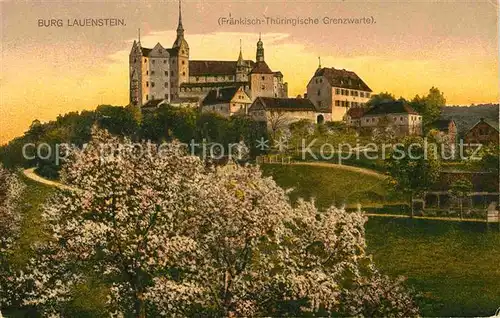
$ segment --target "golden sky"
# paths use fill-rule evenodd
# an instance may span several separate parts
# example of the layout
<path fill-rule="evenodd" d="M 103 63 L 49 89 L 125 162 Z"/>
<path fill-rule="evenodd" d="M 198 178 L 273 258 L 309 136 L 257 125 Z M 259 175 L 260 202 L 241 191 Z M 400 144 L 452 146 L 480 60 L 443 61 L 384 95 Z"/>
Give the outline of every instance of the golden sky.
<path fill-rule="evenodd" d="M 183 23 L 192 59 L 236 60 L 239 52 L 239 40 L 242 39 L 244 58 L 255 59 L 255 46 L 261 31 L 264 44 L 266 61 L 273 70 L 280 70 L 289 84 L 289 96 L 303 94 L 308 81 L 318 66 L 318 56 L 321 56 L 322 66 L 348 69 L 356 72 L 375 92 L 388 91 L 396 95 L 411 98 L 417 94 L 425 94 L 431 86 L 436 86 L 445 93 L 448 104 L 497 103 L 499 98 L 498 73 L 498 5 L 494 0 L 476 1 L 452 1 L 440 2 L 420 0 L 402 2 L 392 1 L 289 1 L 199 0 L 183 2 Z M 177 1 L 102 1 L 16 3 L 0 0 L 1 29 L 0 122 L 0 145 L 22 134 L 35 118 L 45 122 L 67 112 L 94 108 L 99 104 L 127 105 L 128 101 L 128 54 L 140 26 L 142 46 L 153 47 L 158 41 L 168 48 L 173 44 L 177 23 Z M 230 15 L 235 18 L 273 17 L 288 18 L 352 18 L 373 17 L 375 24 L 328 25 L 324 24 L 302 26 L 280 25 L 218 25 L 218 19 Z M 118 18 L 125 20 L 125 26 L 109 27 L 72 27 L 67 25 L 67 19 Z M 64 27 L 38 27 L 38 19 L 63 19 Z"/>

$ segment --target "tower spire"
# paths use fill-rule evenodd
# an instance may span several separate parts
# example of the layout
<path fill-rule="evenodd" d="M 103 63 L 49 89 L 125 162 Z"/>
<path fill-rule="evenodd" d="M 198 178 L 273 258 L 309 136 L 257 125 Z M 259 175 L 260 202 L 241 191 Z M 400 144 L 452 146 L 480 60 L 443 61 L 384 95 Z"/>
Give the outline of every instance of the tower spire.
<path fill-rule="evenodd" d="M 321 69 L 321 58 L 319 55 L 318 58 L 319 63 L 318 68 Z"/>
<path fill-rule="evenodd" d="M 140 44 L 140 37 L 141 33 L 140 32 L 140 28 L 138 28 L 138 41 Z"/>
<path fill-rule="evenodd" d="M 182 19 L 182 15 L 181 4 L 181 0 L 179 0 L 179 17 L 177 30 L 177 34 L 179 35 L 183 35 L 184 29 L 183 30 Z"/>
<path fill-rule="evenodd" d="M 259 39 L 257 43 L 256 60 L 256 62 L 263 62 L 264 60 L 264 52 L 263 43 L 261 39 L 261 34 L 259 31 Z"/>
<path fill-rule="evenodd" d="M 243 63 L 242 48 L 242 41 L 240 38 L 240 49 L 239 53 L 238 62 L 237 60 L 238 65 L 242 65 Z"/>

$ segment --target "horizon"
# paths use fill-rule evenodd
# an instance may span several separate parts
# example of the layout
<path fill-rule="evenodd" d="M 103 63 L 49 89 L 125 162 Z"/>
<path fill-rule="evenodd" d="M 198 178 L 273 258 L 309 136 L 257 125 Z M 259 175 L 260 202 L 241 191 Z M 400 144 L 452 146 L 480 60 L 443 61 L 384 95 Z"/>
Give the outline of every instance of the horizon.
<path fill-rule="evenodd" d="M 449 106 L 466 106 L 486 104 L 498 105 L 498 12 L 489 0 L 475 4 L 459 2 L 438 3 L 426 2 L 413 3 L 367 2 L 362 4 L 349 2 L 318 2 L 305 6 L 293 6 L 296 2 L 284 4 L 257 1 L 233 4 L 222 1 L 191 1 L 182 3 L 183 23 L 190 49 L 190 60 L 237 60 L 241 38 L 244 59 L 255 60 L 255 46 L 260 31 L 264 44 L 266 61 L 273 71 L 281 71 L 289 85 L 289 98 L 304 94 L 307 83 L 317 68 L 320 55 L 322 67 L 353 70 L 377 94 L 385 91 L 411 100 L 415 95 L 425 95 L 433 85 L 444 93 Z M 175 39 L 175 29 L 177 25 L 177 1 L 170 1 L 165 3 L 74 3 L 70 8 L 61 3 L 22 3 L 2 2 L 2 65 L 0 106 L 2 110 L 0 144 L 4 144 L 26 131 L 34 119 L 46 122 L 73 111 L 92 110 L 102 104 L 126 106 L 128 102 L 128 56 L 133 42 L 137 37 L 137 28 L 141 27 L 141 43 L 145 47 L 152 47 L 158 42 L 168 49 Z M 374 25 L 298 26 L 285 25 L 245 26 L 219 26 L 217 20 L 230 14 L 235 17 L 267 16 L 271 17 L 372 16 L 376 21 Z M 113 17 L 125 20 L 125 26 L 107 27 L 37 27 L 36 20 L 52 18 L 72 19 Z"/>

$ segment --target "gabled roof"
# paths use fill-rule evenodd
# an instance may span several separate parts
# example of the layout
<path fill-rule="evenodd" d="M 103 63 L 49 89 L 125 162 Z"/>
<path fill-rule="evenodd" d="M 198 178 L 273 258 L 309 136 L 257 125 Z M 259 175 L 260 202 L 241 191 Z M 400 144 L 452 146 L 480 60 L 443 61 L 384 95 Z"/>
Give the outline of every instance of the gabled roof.
<path fill-rule="evenodd" d="M 227 82 L 203 82 L 183 83 L 179 86 L 183 88 L 206 87 L 221 87 L 238 86 L 242 86 L 249 85 L 249 83 L 247 82 L 236 82 L 231 81 Z"/>
<path fill-rule="evenodd" d="M 203 106 L 218 104 L 225 103 L 229 103 L 233 98 L 240 88 L 240 86 L 233 86 L 231 87 L 227 87 L 215 89 L 211 90 L 203 100 L 201 104 Z"/>
<path fill-rule="evenodd" d="M 335 87 L 366 91 L 373 92 L 362 79 L 354 72 L 348 70 L 342 69 L 343 70 L 332 68 L 321 68 L 317 69 L 313 77 L 324 76 L 329 82 L 331 86 Z"/>
<path fill-rule="evenodd" d="M 482 123 L 484 123 L 488 125 L 498 132 L 499 132 L 499 130 L 498 123 L 493 122 L 485 119 L 483 118 L 482 118 L 468 130 L 467 133 L 471 131 L 473 129 L 478 125 Z"/>
<path fill-rule="evenodd" d="M 194 60 L 189 62 L 189 75 L 192 76 L 225 75 L 235 75 L 236 71 L 237 61 L 227 61 L 205 60 Z M 246 60 L 247 64 L 251 66 L 255 63 L 250 60 Z"/>
<path fill-rule="evenodd" d="M 141 47 L 142 55 L 146 57 L 149 56 L 150 52 L 151 54 L 152 49 L 150 48 Z"/>
<path fill-rule="evenodd" d="M 414 109 L 405 103 L 401 101 L 392 101 L 380 103 L 371 107 L 367 112 L 365 112 L 364 116 L 374 115 L 389 114 L 400 114 L 405 113 L 419 115 Z"/>
<path fill-rule="evenodd" d="M 165 50 L 167 50 L 170 55 L 170 56 L 174 56 L 178 55 L 179 48 L 168 48 Z"/>
<path fill-rule="evenodd" d="M 299 98 L 285 98 L 263 97 L 257 97 L 255 101 L 252 104 L 250 108 L 257 107 L 255 108 L 259 107 L 253 105 L 259 105 L 265 109 L 278 109 L 286 111 L 317 111 L 314 105 L 309 99 Z"/>
<path fill-rule="evenodd" d="M 347 112 L 347 116 L 351 117 L 353 119 L 357 119 L 361 118 L 364 114 L 365 113 L 365 109 L 361 107 L 351 107 Z"/>
<path fill-rule="evenodd" d="M 250 73 L 253 74 L 274 74 L 265 61 L 260 61 L 256 63 L 255 64 L 255 65 L 251 71 Z"/>
<path fill-rule="evenodd" d="M 453 123 L 455 122 L 451 119 L 439 119 L 429 123 L 428 127 L 432 129 L 436 129 L 442 131 L 448 131 L 450 123 L 453 122 Z"/>

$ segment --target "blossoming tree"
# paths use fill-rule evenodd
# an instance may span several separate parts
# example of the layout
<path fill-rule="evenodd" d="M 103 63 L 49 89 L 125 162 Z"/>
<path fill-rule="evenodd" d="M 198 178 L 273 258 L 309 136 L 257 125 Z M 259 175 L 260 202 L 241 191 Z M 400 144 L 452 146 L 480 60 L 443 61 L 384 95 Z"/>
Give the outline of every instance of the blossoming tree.
<path fill-rule="evenodd" d="M 328 211 L 320 213 L 312 202 L 301 201 L 295 206 L 290 205 L 286 192 L 271 179 L 263 177 L 257 167 L 241 167 L 234 165 L 216 168 L 206 166 L 198 158 L 186 155 L 180 145 L 175 143 L 154 147 L 145 143 L 135 145 L 127 140 L 122 141 L 98 130 L 86 150 L 75 152 L 70 162 L 63 170 L 63 180 L 75 189 L 61 192 L 45 207 L 44 219 L 54 240 L 39 249 L 41 256 L 33 262 L 32 270 L 26 273 L 22 279 L 35 281 L 34 287 L 27 302 L 58 313 L 70 299 L 72 287 L 84 278 L 84 272 L 93 271 L 109 286 L 108 311 L 138 316 L 203 316 L 301 315 L 307 312 L 315 314 L 412 316 L 418 313 L 414 303 L 399 281 L 393 281 L 380 275 L 365 250 L 364 229 L 365 219 L 361 213 L 351 213 L 331 207 Z"/>
<path fill-rule="evenodd" d="M 16 175 L 10 172 L 0 164 L 0 310 L 8 306 L 13 298 L 14 276 L 13 268 L 10 264 L 9 259 L 12 254 L 14 241 L 19 237 L 20 229 L 21 216 L 16 208 L 24 188 L 24 186 L 17 177 Z"/>

